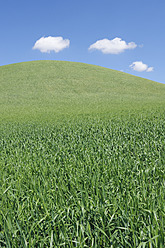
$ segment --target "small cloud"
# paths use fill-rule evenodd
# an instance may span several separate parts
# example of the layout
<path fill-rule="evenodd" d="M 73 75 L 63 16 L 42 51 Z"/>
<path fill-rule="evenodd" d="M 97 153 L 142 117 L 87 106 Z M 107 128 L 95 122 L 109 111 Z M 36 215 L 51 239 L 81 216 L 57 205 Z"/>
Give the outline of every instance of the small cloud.
<path fill-rule="evenodd" d="M 135 61 L 137 62 L 133 62 L 129 67 L 131 67 L 134 71 L 143 72 L 143 71 L 150 72 L 154 70 L 154 68 L 152 67 L 148 67 L 148 65 L 143 63 L 142 61 Z"/>
<path fill-rule="evenodd" d="M 33 45 L 33 49 L 37 49 L 41 51 L 43 53 L 50 53 L 51 51 L 55 51 L 53 52 L 57 53 L 68 47 L 69 47 L 70 43 L 70 40 L 68 39 L 63 39 L 63 37 L 54 37 L 50 36 L 48 37 L 42 37 L 38 40 L 36 42 L 34 46 Z"/>
<path fill-rule="evenodd" d="M 111 40 L 105 39 L 104 39 L 96 41 L 96 42 L 89 47 L 89 50 L 100 50 L 102 53 L 107 54 L 119 54 L 123 52 L 128 49 L 133 49 L 137 47 L 137 45 L 133 42 L 126 43 L 125 41 L 120 38 L 117 37 Z"/>
<path fill-rule="evenodd" d="M 152 72 L 154 69 L 154 67 L 148 67 L 147 72 Z"/>
<path fill-rule="evenodd" d="M 142 48 L 145 46 L 142 44 L 140 44 L 139 47 Z"/>

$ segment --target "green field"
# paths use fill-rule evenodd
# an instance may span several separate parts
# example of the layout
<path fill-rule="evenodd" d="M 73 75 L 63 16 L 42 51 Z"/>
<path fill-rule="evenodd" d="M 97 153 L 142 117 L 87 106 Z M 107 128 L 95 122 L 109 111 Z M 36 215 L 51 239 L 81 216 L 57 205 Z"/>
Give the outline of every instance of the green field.
<path fill-rule="evenodd" d="M 165 104 L 165 85 L 148 80 L 140 78 L 121 72 L 97 66 L 78 63 L 59 61 L 37 61 L 33 62 L 29 62 L 9 65 L 0 67 L 0 119 L 4 121 L 13 121 L 46 120 L 55 119 L 61 115 L 68 116 L 91 114 L 95 115 L 102 114 L 117 113 L 141 111 L 157 108 L 164 108 Z"/>
<path fill-rule="evenodd" d="M 165 85 L 120 72 L 96 66 L 78 63 L 55 61 L 37 61 L 4 66 L 0 66 L 0 247 L 105 247 L 116 248 L 120 247 L 157 248 L 164 248 L 165 240 L 165 175 L 164 171 L 165 159 Z"/>

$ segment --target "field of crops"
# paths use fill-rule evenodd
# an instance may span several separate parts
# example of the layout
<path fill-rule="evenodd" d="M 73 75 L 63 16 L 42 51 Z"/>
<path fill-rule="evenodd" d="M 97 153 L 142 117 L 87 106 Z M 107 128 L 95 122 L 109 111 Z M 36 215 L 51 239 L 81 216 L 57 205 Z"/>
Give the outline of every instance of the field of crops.
<path fill-rule="evenodd" d="M 0 152 L 0 247 L 109 247 L 113 248 L 124 247 L 138 247 L 163 248 L 165 243 L 165 176 L 164 172 L 165 156 L 165 114 L 154 113 L 149 115 L 122 117 L 82 118 L 49 124 L 1 124 L 0 129 L 1 137 Z"/>

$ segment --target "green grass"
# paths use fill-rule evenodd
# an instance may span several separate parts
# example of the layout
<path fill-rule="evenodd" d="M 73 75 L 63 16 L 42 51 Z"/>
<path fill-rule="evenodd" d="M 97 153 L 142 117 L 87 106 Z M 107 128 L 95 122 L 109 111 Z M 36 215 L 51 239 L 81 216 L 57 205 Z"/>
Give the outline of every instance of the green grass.
<path fill-rule="evenodd" d="M 119 113 L 131 111 L 142 111 L 165 106 L 165 85 L 141 78 L 136 77 L 125 73 L 97 66 L 78 63 L 59 61 L 37 61 L 33 62 L 29 62 L 9 65 L 0 67 L 0 120 L 7 121 L 44 120 L 50 120 L 58 118 L 62 115 L 69 116 L 82 115 L 87 114 L 94 115 L 110 113 Z"/>
<path fill-rule="evenodd" d="M 164 248 L 165 240 L 165 169 L 165 85 L 120 72 L 96 66 L 77 63 L 54 61 L 37 61 L 10 65 L 0 67 L 0 210 L 0 247 L 37 247 L 61 247 L 128 248 Z"/>
<path fill-rule="evenodd" d="M 106 118 L 81 119 L 74 121 L 62 122 L 56 125 L 28 125 L 22 124 L 1 126 L 1 131 L 0 189 L 1 200 L 0 205 L 1 212 L 0 223 L 0 247 L 118 247 L 156 247 L 163 248 L 165 240 L 165 193 L 164 188 L 165 178 L 164 174 L 165 146 L 164 114 L 153 114 L 149 116 L 110 119 Z"/>

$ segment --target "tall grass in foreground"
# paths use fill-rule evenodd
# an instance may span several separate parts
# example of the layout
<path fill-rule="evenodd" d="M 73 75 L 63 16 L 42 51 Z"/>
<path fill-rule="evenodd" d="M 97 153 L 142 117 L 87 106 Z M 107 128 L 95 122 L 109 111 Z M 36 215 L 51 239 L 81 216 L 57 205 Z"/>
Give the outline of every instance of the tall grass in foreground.
<path fill-rule="evenodd" d="M 124 247 L 136 247 L 140 248 L 149 247 L 156 247 L 163 248 L 165 243 L 165 193 L 164 189 L 165 183 L 164 165 L 165 161 L 165 140 L 164 115 L 147 117 L 122 119 L 118 118 L 112 120 L 104 119 L 79 120 L 61 124 L 43 125 L 9 125 L 1 125 L 0 164 L 0 247 Z"/>

